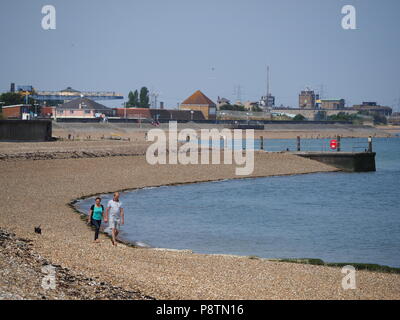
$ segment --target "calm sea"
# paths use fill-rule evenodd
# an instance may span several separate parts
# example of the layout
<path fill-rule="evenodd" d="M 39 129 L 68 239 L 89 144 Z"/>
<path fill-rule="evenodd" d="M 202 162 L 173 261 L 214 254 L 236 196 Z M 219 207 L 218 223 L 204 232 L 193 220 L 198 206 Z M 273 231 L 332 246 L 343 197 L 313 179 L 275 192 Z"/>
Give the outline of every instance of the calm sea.
<path fill-rule="evenodd" d="M 376 263 L 400 268 L 400 138 L 376 138 L 374 142 L 374 149 L 377 153 L 377 172 L 365 173 L 328 173 L 236 180 L 144 189 L 123 193 L 121 197 L 126 209 L 126 224 L 123 228 L 123 238 L 154 247 L 188 249 L 201 253 L 219 253 L 245 255 L 254 255 L 267 258 L 320 258 L 327 262 L 353 262 Z M 288 147 L 293 151 L 296 145 L 295 140 L 268 140 L 265 145 L 272 151 L 284 150 Z M 363 151 L 366 147 L 366 139 L 342 139 L 343 150 Z M 330 140 L 303 140 L 303 147 L 309 150 L 326 150 Z M 90 198 L 79 203 L 78 208 L 86 211 L 94 200 Z M 110 199 L 111 195 L 104 195 L 103 204 Z"/>

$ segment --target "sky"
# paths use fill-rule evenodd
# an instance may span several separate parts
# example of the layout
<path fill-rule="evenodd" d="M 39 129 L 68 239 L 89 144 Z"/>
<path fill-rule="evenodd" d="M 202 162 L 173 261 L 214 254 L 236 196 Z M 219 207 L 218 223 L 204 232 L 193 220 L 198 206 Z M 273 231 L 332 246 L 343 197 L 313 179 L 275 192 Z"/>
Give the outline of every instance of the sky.
<path fill-rule="evenodd" d="M 32 85 L 38 90 L 60 90 L 69 86 L 80 91 L 116 91 L 127 97 L 129 91 L 145 86 L 159 94 L 158 101 L 164 101 L 166 108 L 172 108 L 199 89 L 214 101 L 220 96 L 236 101 L 240 87 L 242 101 L 258 101 L 266 92 L 266 69 L 270 66 L 270 91 L 276 98 L 276 105 L 298 107 L 298 93 L 307 87 L 323 93 L 323 98 L 345 98 L 348 106 L 366 101 L 373 101 L 400 109 L 400 0 L 160 0 L 116 0 L 112 1 L 94 0 L 0 0 L 0 92 L 9 91 L 11 81 L 19 85 Z M 341 27 L 343 5 L 353 5 L 356 10 L 356 30 L 346 30 Z M 44 16 L 41 12 L 43 5 L 53 5 L 56 10 L 56 30 L 43 30 L 41 23 Z M 116 107 L 121 106 L 121 99 L 103 104 Z"/>

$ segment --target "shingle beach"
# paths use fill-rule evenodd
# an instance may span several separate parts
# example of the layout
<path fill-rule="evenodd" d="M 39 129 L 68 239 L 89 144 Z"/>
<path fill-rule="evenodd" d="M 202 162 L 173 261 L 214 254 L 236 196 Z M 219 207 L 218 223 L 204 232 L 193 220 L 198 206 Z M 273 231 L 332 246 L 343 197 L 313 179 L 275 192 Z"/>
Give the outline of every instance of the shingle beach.
<path fill-rule="evenodd" d="M 4 156 L 0 162 L 2 206 L 0 216 L 0 227 L 4 236 L 0 248 L 1 265 L 0 298 L 44 298 L 71 298 L 71 294 L 61 288 L 52 293 L 42 292 L 40 272 L 31 272 L 35 265 L 23 264 L 28 253 L 25 249 L 17 250 L 17 241 L 29 241 L 29 256 L 39 257 L 59 268 L 60 280 L 67 271 L 86 294 L 77 298 L 128 299 L 134 298 L 179 299 L 400 299 L 400 275 L 365 271 L 357 271 L 357 290 L 343 290 L 341 284 L 343 276 L 340 268 L 279 262 L 256 258 L 221 255 L 194 254 L 189 251 L 182 251 L 135 248 L 121 244 L 115 249 L 106 235 L 101 235 L 101 244 L 92 244 L 92 231 L 69 204 L 77 198 L 120 190 L 162 185 L 237 178 L 234 165 L 149 165 L 143 155 L 132 145 L 118 142 L 117 155 L 104 154 L 73 152 L 80 147 L 77 142 L 60 158 L 49 156 L 62 141 L 45 145 L 37 143 L 36 147 L 50 150 L 46 157 L 16 156 L 14 151 L 9 151 L 14 157 Z M 256 153 L 254 177 L 336 171 L 332 167 L 287 153 Z M 91 280 L 98 284 L 103 283 L 102 290 L 88 290 Z M 127 219 L 134 219 L 136 214 L 134 210 L 125 212 Z M 34 227 L 40 225 L 42 229 L 42 235 L 34 233 Z M 26 279 L 22 287 L 15 278 Z M 112 295 L 116 288 L 125 294 Z M 1 153 L 7 156 L 7 149 L 4 144 Z M 36 144 L 31 144 L 31 152 Z"/>

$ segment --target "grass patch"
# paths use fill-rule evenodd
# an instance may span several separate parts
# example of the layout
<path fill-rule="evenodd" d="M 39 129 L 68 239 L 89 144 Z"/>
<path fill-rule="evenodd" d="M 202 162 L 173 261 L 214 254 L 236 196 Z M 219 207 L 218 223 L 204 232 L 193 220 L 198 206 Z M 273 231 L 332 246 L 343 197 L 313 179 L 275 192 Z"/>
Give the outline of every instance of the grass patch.
<path fill-rule="evenodd" d="M 400 274 L 400 268 L 391 267 L 384 265 L 375 264 L 361 263 L 354 263 L 350 262 L 346 263 L 327 263 L 320 259 L 308 258 L 302 258 L 298 259 L 281 259 L 273 260 L 278 262 L 299 263 L 304 264 L 319 265 L 333 267 L 343 267 L 349 265 L 353 266 L 357 270 L 363 270 L 379 272 L 386 273 L 391 273 Z"/>

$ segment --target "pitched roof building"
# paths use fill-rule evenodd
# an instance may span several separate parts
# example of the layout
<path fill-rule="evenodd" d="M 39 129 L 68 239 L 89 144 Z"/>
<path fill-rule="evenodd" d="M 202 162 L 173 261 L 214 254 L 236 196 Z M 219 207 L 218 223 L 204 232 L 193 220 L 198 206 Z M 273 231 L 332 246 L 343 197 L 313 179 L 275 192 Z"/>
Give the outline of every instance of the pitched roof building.
<path fill-rule="evenodd" d="M 56 107 L 57 117 L 95 117 L 96 114 L 104 114 L 107 116 L 113 116 L 113 110 L 88 98 L 78 98 L 73 100 L 72 100 Z"/>
<path fill-rule="evenodd" d="M 201 111 L 206 119 L 210 120 L 215 119 L 216 119 L 216 104 L 203 93 L 199 90 L 198 90 L 186 99 L 181 103 L 179 109 L 182 110 L 186 110 Z"/>

